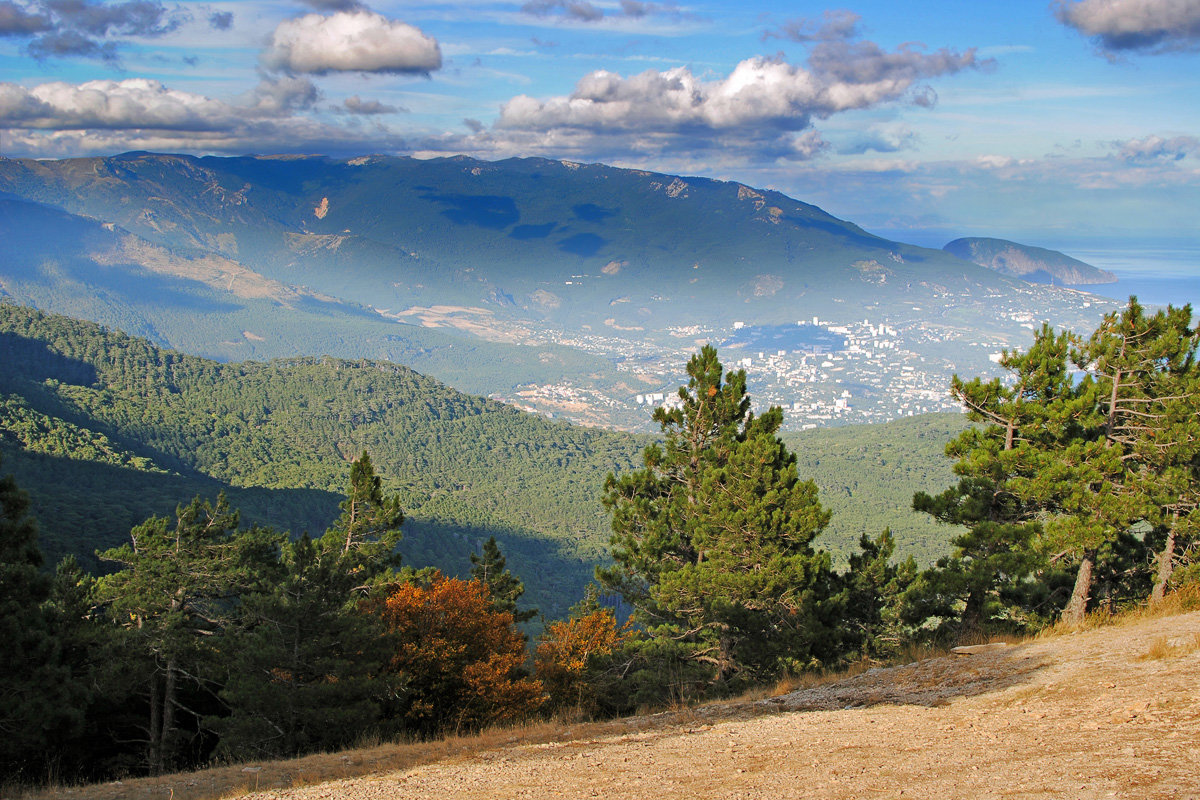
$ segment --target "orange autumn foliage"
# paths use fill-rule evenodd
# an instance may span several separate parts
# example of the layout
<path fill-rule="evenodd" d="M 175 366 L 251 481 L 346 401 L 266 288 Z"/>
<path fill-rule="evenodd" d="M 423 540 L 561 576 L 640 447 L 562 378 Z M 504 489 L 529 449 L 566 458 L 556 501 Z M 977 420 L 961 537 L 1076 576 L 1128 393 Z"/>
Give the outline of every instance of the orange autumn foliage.
<path fill-rule="evenodd" d="M 395 707 L 389 710 L 404 721 L 406 728 L 424 733 L 469 729 L 522 719 L 537 711 L 546 700 L 541 682 L 524 674 L 521 668 L 526 655 L 524 638 L 514 627 L 512 614 L 494 610 L 485 583 L 444 577 L 439 573 L 426 585 L 409 583 L 398 585 L 385 600 L 381 614 L 395 641 L 395 654 L 389 666 L 396 679 Z"/>
<path fill-rule="evenodd" d="M 611 655 L 628 636 L 628 626 L 618 629 L 615 616 L 610 609 L 600 608 L 585 615 L 549 624 L 537 646 L 535 657 L 535 673 L 549 692 L 551 705 L 556 708 L 571 706 L 589 712 L 595 704 L 595 690 L 589 685 L 588 672 L 596 658 Z"/>

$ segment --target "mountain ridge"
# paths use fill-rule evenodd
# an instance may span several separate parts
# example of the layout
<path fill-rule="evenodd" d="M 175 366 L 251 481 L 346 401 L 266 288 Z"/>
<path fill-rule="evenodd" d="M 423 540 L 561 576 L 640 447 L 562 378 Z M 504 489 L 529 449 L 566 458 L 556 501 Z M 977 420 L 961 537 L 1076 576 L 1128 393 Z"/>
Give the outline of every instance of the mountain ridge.
<path fill-rule="evenodd" d="M 988 374 L 993 352 L 1024 345 L 1032 318 L 1076 328 L 1094 324 L 1109 302 L 1054 287 L 1037 287 L 944 253 L 884 239 L 802 201 L 738 183 L 544 159 L 507 159 L 363 157 L 228 158 L 132 153 L 108 158 L 0 162 L 0 193 L 75 216 L 38 224 L 42 241 L 0 255 L 0 283 L 14 300 L 139 331 L 175 348 L 228 360 L 310 354 L 395 359 L 464 389 L 589 424 L 645 430 L 648 420 L 634 398 L 672 390 L 683 378 L 679 367 L 700 344 L 723 341 L 740 325 L 788 325 L 819 318 L 824 326 L 888 327 L 906 341 L 891 351 L 869 350 L 876 380 L 855 387 L 871 420 L 906 413 L 901 409 L 876 409 L 906 367 L 928 361 L 913 392 L 937 393 L 955 371 Z M 97 258 L 85 246 L 69 251 L 70 231 L 86 223 L 134 244 Z M 846 389 L 831 376 L 805 404 L 831 407 Z M 219 279 L 236 273 L 257 280 L 262 297 L 247 297 Z M 789 377 L 780 376 L 770 402 L 791 406 Z M 71 280 L 43 276 L 50 262 Z M 211 309 L 202 319 L 193 305 Z"/>
<path fill-rule="evenodd" d="M 942 249 L 954 255 L 1005 274 L 1036 283 L 1057 283 L 1061 285 L 1084 285 L 1114 283 L 1119 279 L 1113 273 L 1093 266 L 1058 251 L 996 238 L 980 237 L 965 237 L 948 242 Z"/>

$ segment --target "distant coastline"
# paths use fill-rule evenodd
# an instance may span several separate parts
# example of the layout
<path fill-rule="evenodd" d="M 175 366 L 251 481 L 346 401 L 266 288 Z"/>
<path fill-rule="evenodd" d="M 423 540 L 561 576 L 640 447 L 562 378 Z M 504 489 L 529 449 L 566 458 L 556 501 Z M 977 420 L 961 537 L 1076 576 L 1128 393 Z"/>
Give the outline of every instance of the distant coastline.
<path fill-rule="evenodd" d="M 1135 294 L 1142 303 L 1158 305 L 1190 303 L 1200 312 L 1200 238 L 1096 238 L 1043 236 L 1036 233 L 1021 233 L 999 232 L 1013 240 L 1059 251 L 1117 275 L 1118 283 L 1069 287 L 1122 301 Z M 938 230 L 922 231 L 887 228 L 871 231 L 884 237 L 925 247 L 940 249 L 945 242 L 965 234 L 954 231 Z M 973 231 L 979 235 L 994 235 L 990 232 Z"/>
<path fill-rule="evenodd" d="M 1144 303 L 1158 305 L 1191 303 L 1195 309 L 1200 309 L 1200 242 L 1182 242 L 1166 243 L 1144 240 L 1132 240 L 1121 242 L 1099 242 L 1091 246 L 1078 243 L 1068 251 L 1082 260 L 1117 274 L 1118 283 L 1077 288 L 1103 296 L 1125 301 L 1132 293 Z"/>

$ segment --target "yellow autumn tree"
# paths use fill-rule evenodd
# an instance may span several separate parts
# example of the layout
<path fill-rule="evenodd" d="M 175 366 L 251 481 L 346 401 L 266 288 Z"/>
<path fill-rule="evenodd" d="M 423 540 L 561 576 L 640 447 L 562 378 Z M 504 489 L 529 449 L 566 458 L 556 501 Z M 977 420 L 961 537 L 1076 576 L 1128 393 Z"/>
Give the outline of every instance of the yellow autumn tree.
<path fill-rule="evenodd" d="M 628 636 L 628 625 L 619 628 L 615 616 L 611 609 L 599 607 L 593 594 L 588 595 L 569 619 L 549 624 L 540 639 L 535 654 L 535 673 L 549 694 L 550 708 L 575 708 L 584 713 L 593 713 L 596 709 L 597 693 L 592 680 L 593 672 L 599 660 L 612 655 Z"/>

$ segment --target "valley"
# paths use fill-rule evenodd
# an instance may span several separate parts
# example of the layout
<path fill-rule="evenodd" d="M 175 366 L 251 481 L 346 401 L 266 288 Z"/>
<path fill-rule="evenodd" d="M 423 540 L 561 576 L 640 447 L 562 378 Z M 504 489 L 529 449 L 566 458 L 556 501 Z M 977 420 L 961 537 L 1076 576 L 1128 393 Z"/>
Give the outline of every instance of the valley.
<path fill-rule="evenodd" d="M 651 433 L 649 407 L 667 400 L 683 380 L 682 365 L 702 344 L 713 343 L 747 368 L 756 402 L 785 408 L 785 429 L 881 421 L 953 407 L 945 392 L 952 374 L 995 375 L 994 357 L 1005 348 L 1025 348 L 1042 321 L 1086 333 L 1120 303 L 1070 289 L 1027 283 L 944 252 L 884 239 L 786 195 L 727 182 L 539 158 L 488 162 L 467 158 L 211 158 L 131 153 L 114 157 L 51 162 L 0 160 L 0 192 L 7 245 L 0 259 L 0 292 L 12 300 L 109 324 L 167 346 L 222 360 L 313 355 L 394 360 L 470 393 L 486 395 L 540 414 L 593 426 Z M 738 341 L 741 331 L 778 330 L 801 322 L 838 342 L 820 350 Z"/>

